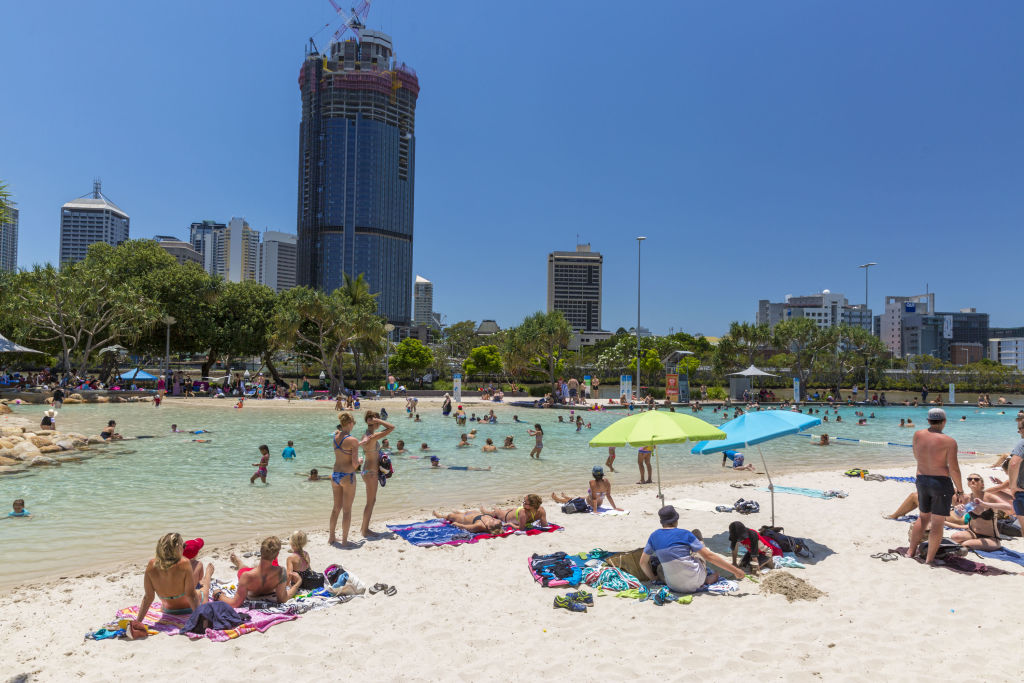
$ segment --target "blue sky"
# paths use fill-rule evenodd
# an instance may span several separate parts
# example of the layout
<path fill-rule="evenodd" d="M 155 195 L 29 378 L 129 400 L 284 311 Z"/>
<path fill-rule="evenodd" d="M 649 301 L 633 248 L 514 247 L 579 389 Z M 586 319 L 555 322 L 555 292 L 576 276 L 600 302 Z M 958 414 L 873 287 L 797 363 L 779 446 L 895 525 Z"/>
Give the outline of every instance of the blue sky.
<path fill-rule="evenodd" d="M 603 326 L 612 329 L 635 322 L 637 235 L 644 235 L 642 324 L 662 333 L 672 328 L 716 336 L 734 319 L 753 319 L 757 300 L 831 289 L 863 301 L 863 261 L 880 262 L 871 272 L 871 306 L 878 311 L 884 295 L 935 291 L 940 311 L 972 306 L 991 313 L 992 325 L 1024 325 L 1018 297 L 1024 212 L 1024 87 L 1018 30 L 1024 20 L 1024 4 L 1015 1 L 791 2 L 514 2 L 375 0 L 367 25 L 392 33 L 398 56 L 418 70 L 415 271 L 435 282 L 435 308 L 449 320 L 494 318 L 504 327 L 545 306 L 547 252 L 573 249 L 577 236 L 605 255 Z M 186 233 L 192 220 L 245 216 L 255 228 L 295 232 L 299 93 L 296 79 L 309 35 L 323 48 L 336 21 L 328 0 L 151 3 L 54 1 L 6 5 L 0 63 L 4 65 L 4 103 L 0 108 L 0 177 L 8 181 L 21 208 L 20 265 L 57 260 L 60 204 L 90 191 L 93 177 L 132 218 L 132 237 Z"/>

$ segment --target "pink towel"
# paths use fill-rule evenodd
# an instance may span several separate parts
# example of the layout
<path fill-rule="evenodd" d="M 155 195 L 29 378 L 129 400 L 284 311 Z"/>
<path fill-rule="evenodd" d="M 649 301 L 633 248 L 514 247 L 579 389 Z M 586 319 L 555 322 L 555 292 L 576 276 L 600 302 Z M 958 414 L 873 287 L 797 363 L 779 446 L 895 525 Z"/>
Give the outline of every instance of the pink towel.
<path fill-rule="evenodd" d="M 205 634 L 185 633 L 191 639 L 207 638 L 215 642 L 224 642 L 254 631 L 264 632 L 272 626 L 297 619 L 297 615 L 273 613 L 263 611 L 240 608 L 237 612 L 251 615 L 250 620 L 233 629 L 223 630 L 206 629 Z M 171 615 L 162 613 L 160 602 L 154 602 L 148 611 L 143 622 L 149 627 L 160 632 L 172 635 L 177 634 L 188 622 L 190 615 Z M 138 614 L 138 605 L 119 610 L 115 619 L 136 619 Z"/>

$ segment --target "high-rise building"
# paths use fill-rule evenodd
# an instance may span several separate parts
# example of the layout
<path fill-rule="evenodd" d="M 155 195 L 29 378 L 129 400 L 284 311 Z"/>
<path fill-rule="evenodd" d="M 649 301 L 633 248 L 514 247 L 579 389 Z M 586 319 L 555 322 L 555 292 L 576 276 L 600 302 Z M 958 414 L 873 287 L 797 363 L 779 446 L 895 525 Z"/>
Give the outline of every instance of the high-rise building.
<path fill-rule="evenodd" d="M 331 42 L 328 54 L 308 52 L 299 73 L 302 113 L 300 126 L 297 223 L 297 283 L 330 292 L 342 286 L 344 273 L 356 278 L 361 272 L 377 297 L 379 313 L 396 325 L 408 325 L 412 318 L 410 295 L 413 282 L 413 212 L 415 153 L 415 110 L 419 89 L 418 77 L 410 67 L 395 62 L 390 35 L 361 28 L 358 39 Z"/>
<path fill-rule="evenodd" d="M 101 183 L 98 179 L 94 184 L 92 193 L 66 203 L 62 206 L 59 254 L 60 263 L 81 261 L 86 257 L 88 248 L 91 244 L 102 242 L 117 246 L 129 239 L 129 216 L 105 196 L 101 190 Z"/>
<path fill-rule="evenodd" d="M 591 251 L 591 244 L 580 244 L 574 252 L 556 251 L 548 254 L 548 264 L 547 312 L 556 310 L 561 311 L 573 330 L 601 331 L 602 285 L 603 257 L 600 253 Z"/>
<path fill-rule="evenodd" d="M 8 271 L 13 272 L 17 270 L 18 230 L 19 226 L 19 210 L 12 206 L 8 206 L 6 218 L 0 218 L 0 271 Z"/>
<path fill-rule="evenodd" d="M 227 235 L 224 241 L 226 248 L 224 259 L 227 268 L 224 278 L 232 282 L 253 281 L 258 280 L 259 250 L 260 233 L 252 229 L 244 218 L 232 217 L 227 226 Z"/>
<path fill-rule="evenodd" d="M 434 322 L 433 309 L 433 286 L 432 282 L 421 276 L 417 275 L 415 279 L 414 292 L 413 323 L 417 325 L 433 326 Z"/>
<path fill-rule="evenodd" d="M 1001 364 L 1014 367 L 1019 371 L 1024 372 L 1024 328 L 1016 328 L 1022 330 L 1020 334 L 1015 336 L 995 336 L 989 340 L 989 358 Z"/>
<path fill-rule="evenodd" d="M 273 288 L 277 293 L 296 286 L 296 255 L 297 235 L 274 231 L 265 231 L 262 236 L 262 240 L 259 246 L 259 257 L 258 278 L 259 282 Z"/>
<path fill-rule="evenodd" d="M 174 256 L 179 264 L 194 263 L 202 266 L 202 256 L 192 247 L 190 243 L 184 242 L 173 236 L 158 235 L 153 237 L 160 247 L 167 251 L 170 255 Z"/>
<path fill-rule="evenodd" d="M 879 335 L 882 342 L 895 357 L 920 354 L 920 322 L 923 316 L 933 315 L 935 311 L 935 293 L 908 296 L 886 296 L 884 310 L 879 322 Z M 925 344 L 930 349 L 934 344 Z"/>
<path fill-rule="evenodd" d="M 814 321 L 819 328 L 824 328 L 847 325 L 872 331 L 872 312 L 862 304 L 850 305 L 843 294 L 831 292 L 827 289 L 818 294 L 803 296 L 786 296 L 784 302 L 772 302 L 768 300 L 759 300 L 756 320 L 757 324 L 766 324 L 773 329 L 778 322 L 799 318 L 808 318 Z"/>
<path fill-rule="evenodd" d="M 206 220 L 192 223 L 190 227 L 190 241 L 194 250 L 202 256 L 201 264 L 208 273 L 223 275 L 226 270 L 226 265 L 220 261 L 225 252 L 222 242 L 226 232 L 227 225 L 211 220 Z"/>

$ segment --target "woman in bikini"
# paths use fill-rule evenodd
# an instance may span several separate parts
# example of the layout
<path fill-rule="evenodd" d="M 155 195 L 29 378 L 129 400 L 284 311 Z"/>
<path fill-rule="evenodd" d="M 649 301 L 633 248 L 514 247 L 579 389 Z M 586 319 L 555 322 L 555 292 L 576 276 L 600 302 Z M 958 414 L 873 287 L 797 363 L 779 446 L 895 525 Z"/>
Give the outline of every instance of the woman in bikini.
<path fill-rule="evenodd" d="M 535 445 L 530 453 L 530 457 L 533 458 L 540 459 L 540 454 L 543 448 L 543 430 L 540 424 L 535 424 L 535 429 L 527 429 L 529 436 L 535 436 Z"/>
<path fill-rule="evenodd" d="M 591 510 L 596 512 L 603 503 L 606 497 L 613 510 L 621 510 L 621 508 L 617 507 L 611 495 L 611 490 L 610 481 L 604 479 L 604 469 L 600 466 L 593 466 L 592 471 L 593 478 L 590 482 L 585 500 Z M 560 496 L 552 492 L 552 499 L 556 502 L 562 504 L 569 502 L 573 498 L 567 497 L 564 492 Z"/>
<path fill-rule="evenodd" d="M 334 433 L 333 442 L 335 461 L 332 477 L 333 508 L 330 519 L 328 544 L 337 544 L 336 529 L 339 512 L 342 512 L 342 547 L 352 547 L 348 540 L 348 536 L 356 487 L 355 474 L 360 467 L 359 454 L 359 441 L 350 434 L 355 424 L 355 418 L 349 413 L 339 413 L 339 429 Z"/>
<path fill-rule="evenodd" d="M 490 516 L 500 520 L 506 525 L 511 525 L 521 530 L 538 521 L 541 526 L 548 526 L 546 512 L 542 506 L 541 498 L 535 494 L 528 494 L 525 498 L 522 505 L 513 509 L 509 509 L 496 507 L 492 510 L 487 510 L 481 506 L 480 510 L 481 514 Z"/>
<path fill-rule="evenodd" d="M 380 441 L 394 430 L 394 425 L 380 419 L 378 413 L 368 410 L 365 415 L 365 420 L 367 427 L 363 437 L 359 444 L 363 448 L 364 454 L 363 466 L 361 472 L 366 490 L 366 500 L 361 528 L 361 533 L 364 538 L 370 538 L 380 536 L 369 528 L 379 483 L 378 478 L 379 473 Z M 376 432 L 378 426 L 383 427 L 383 431 Z"/>
<path fill-rule="evenodd" d="M 194 574 L 189 560 L 183 557 L 184 541 L 179 533 L 169 533 L 161 537 L 157 543 L 155 557 L 150 560 L 144 573 L 144 595 L 135 622 L 141 624 L 153 602 L 155 596 L 160 598 L 160 608 L 163 613 L 170 615 L 189 615 L 208 597 L 210 581 L 213 571 L 212 563 L 208 565 L 201 592 L 196 590 Z"/>
<path fill-rule="evenodd" d="M 324 587 L 324 575 L 311 569 L 309 553 L 303 550 L 309 539 L 304 531 L 298 530 L 293 532 L 290 538 L 291 553 L 285 561 L 289 576 L 289 581 L 293 584 L 297 582 L 301 590 L 313 590 Z"/>
<path fill-rule="evenodd" d="M 1001 547 L 996 510 L 1012 513 L 1013 509 L 1011 504 L 996 501 L 986 494 L 983 480 L 980 474 L 970 473 L 966 478 L 972 499 L 972 510 L 965 511 L 963 528 L 951 534 L 951 539 L 965 547 L 973 550 L 992 551 Z M 951 527 L 961 525 L 947 522 Z"/>
<path fill-rule="evenodd" d="M 502 529 L 503 525 L 501 520 L 488 514 L 476 514 L 472 511 L 461 511 L 449 513 L 446 515 L 439 514 L 437 511 L 433 511 L 434 517 L 440 519 L 445 519 L 457 527 L 464 530 L 477 533 L 499 533 Z"/>

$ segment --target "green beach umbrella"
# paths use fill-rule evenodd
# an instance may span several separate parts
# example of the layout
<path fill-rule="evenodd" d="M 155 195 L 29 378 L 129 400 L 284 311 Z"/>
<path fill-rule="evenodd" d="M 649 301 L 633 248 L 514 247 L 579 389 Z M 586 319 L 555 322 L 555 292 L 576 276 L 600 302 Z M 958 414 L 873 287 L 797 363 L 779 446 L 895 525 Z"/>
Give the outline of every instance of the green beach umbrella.
<path fill-rule="evenodd" d="M 644 412 L 621 419 L 610 425 L 595 436 L 588 444 L 592 447 L 627 446 L 649 446 L 653 448 L 655 456 L 658 476 L 658 496 L 664 505 L 664 496 L 661 490 L 660 469 L 660 460 L 658 456 L 657 445 L 662 444 L 717 440 L 726 439 L 726 433 L 714 426 L 698 418 L 686 414 L 671 412 L 654 411 Z"/>

